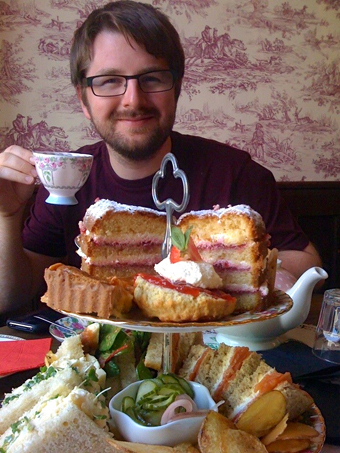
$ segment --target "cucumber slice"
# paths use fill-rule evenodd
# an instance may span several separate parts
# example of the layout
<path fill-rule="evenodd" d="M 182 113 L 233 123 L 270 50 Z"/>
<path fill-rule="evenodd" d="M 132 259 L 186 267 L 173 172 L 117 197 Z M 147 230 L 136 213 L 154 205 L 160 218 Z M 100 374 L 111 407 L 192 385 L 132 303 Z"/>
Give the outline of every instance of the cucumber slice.
<path fill-rule="evenodd" d="M 177 396 L 183 393 L 183 390 L 181 386 L 174 384 L 167 384 L 169 385 L 165 385 L 159 389 L 158 394 L 161 395 L 167 395 L 174 394 Z"/>
<path fill-rule="evenodd" d="M 153 394 L 156 394 L 157 390 L 158 387 L 156 383 L 151 380 L 144 380 L 140 385 L 138 389 L 135 402 L 137 403 L 135 404 L 139 404 L 140 400 Z"/>
<path fill-rule="evenodd" d="M 127 396 L 123 398 L 122 402 L 121 411 L 125 413 L 126 413 L 128 408 L 133 408 L 135 405 L 135 400 L 131 396 Z"/>
<path fill-rule="evenodd" d="M 157 378 L 152 378 L 151 381 L 157 384 L 157 386 L 161 387 L 162 386 L 164 385 L 163 381 L 160 379 L 156 377 Z"/>
<path fill-rule="evenodd" d="M 190 385 L 188 381 L 187 381 L 183 378 L 178 376 L 177 378 L 179 382 L 179 383 L 186 393 L 193 399 L 194 397 L 194 392 Z"/>
<path fill-rule="evenodd" d="M 153 402 L 143 404 L 143 409 L 148 410 L 158 410 L 165 409 L 174 401 L 176 396 L 173 394 L 171 395 L 169 395 L 165 400 L 153 403 L 155 402 L 151 401 Z"/>
<path fill-rule="evenodd" d="M 174 392 L 180 392 L 180 394 L 186 393 L 184 388 L 178 383 L 168 383 L 170 384 L 166 384 L 161 388 L 166 388 L 174 390 L 172 391 Z"/>
<path fill-rule="evenodd" d="M 141 409 L 140 414 L 146 422 L 147 426 L 160 426 L 161 422 L 161 419 L 164 412 L 164 410 L 155 411 L 155 410 L 149 411 L 142 410 Z"/>
<path fill-rule="evenodd" d="M 147 397 L 140 400 L 138 404 L 138 406 L 142 406 L 144 409 L 148 407 L 146 406 L 152 404 L 157 404 L 162 402 L 166 400 L 169 396 L 170 395 L 152 395 L 151 397 Z"/>
<path fill-rule="evenodd" d="M 145 426 L 147 424 L 145 420 L 138 411 L 137 411 L 132 407 L 128 407 L 126 411 L 126 413 L 132 420 L 138 424 Z"/>
<path fill-rule="evenodd" d="M 164 384 L 168 384 L 173 383 L 175 384 L 179 382 L 177 377 L 175 375 L 171 374 L 162 374 L 157 377 L 162 380 Z"/>

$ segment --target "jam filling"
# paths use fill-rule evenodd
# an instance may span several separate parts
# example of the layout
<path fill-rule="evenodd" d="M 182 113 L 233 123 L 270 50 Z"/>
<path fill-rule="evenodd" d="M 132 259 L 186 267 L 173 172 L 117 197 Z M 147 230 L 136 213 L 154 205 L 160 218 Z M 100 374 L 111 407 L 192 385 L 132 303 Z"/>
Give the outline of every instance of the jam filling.
<path fill-rule="evenodd" d="M 233 301 L 234 299 L 232 296 L 219 289 L 209 289 L 196 287 L 185 283 L 177 282 L 174 283 L 167 279 L 156 275 L 152 275 L 148 274 L 140 273 L 138 275 L 149 283 L 162 287 L 167 289 L 174 290 L 180 293 L 190 295 L 197 298 L 200 294 L 204 293 L 210 296 L 210 297 Z"/>

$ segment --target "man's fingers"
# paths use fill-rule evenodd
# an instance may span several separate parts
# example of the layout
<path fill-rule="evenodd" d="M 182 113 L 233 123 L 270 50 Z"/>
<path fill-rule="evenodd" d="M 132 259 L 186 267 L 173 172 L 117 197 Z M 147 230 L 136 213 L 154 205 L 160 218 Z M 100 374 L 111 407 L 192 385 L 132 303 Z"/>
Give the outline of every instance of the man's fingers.
<path fill-rule="evenodd" d="M 36 170 L 30 159 L 32 155 L 31 152 L 20 147 L 12 146 L 0 154 L 0 178 L 16 182 L 27 184 L 32 184 L 36 178 L 37 174 Z"/>

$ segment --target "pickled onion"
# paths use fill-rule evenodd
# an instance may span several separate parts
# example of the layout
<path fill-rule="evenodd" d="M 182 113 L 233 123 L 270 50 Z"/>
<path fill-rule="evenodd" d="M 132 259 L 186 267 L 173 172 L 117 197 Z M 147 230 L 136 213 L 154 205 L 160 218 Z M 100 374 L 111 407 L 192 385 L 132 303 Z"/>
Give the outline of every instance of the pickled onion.
<path fill-rule="evenodd" d="M 162 416 L 161 421 L 161 425 L 163 425 L 169 422 L 176 414 L 175 410 L 180 407 L 183 407 L 186 411 L 185 413 L 190 413 L 197 410 L 197 407 L 195 402 L 187 395 L 182 394 L 184 395 L 178 395 L 173 403 L 172 403 L 167 407 Z M 179 413 L 179 414 L 183 414 L 184 413 Z"/>

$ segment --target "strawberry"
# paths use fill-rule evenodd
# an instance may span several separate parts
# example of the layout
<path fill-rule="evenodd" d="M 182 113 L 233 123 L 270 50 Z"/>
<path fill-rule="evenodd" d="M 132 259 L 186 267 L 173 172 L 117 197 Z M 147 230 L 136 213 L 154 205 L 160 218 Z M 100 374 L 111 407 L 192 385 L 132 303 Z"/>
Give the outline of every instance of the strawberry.
<path fill-rule="evenodd" d="M 191 260 L 197 262 L 203 261 L 195 245 L 193 240 L 190 236 L 191 230 L 193 228 L 189 228 L 184 234 L 181 229 L 177 227 L 171 227 L 171 234 L 172 246 L 170 252 L 170 262 L 175 263 L 179 261 Z"/>
<path fill-rule="evenodd" d="M 181 260 L 181 253 L 179 249 L 173 245 L 172 246 L 170 252 L 170 261 L 171 263 L 175 263 Z"/>
<path fill-rule="evenodd" d="M 196 262 L 202 261 L 202 257 L 201 257 L 199 252 L 192 238 L 190 237 L 189 236 L 188 246 L 187 248 L 189 257 L 190 257 L 189 259 Z"/>

